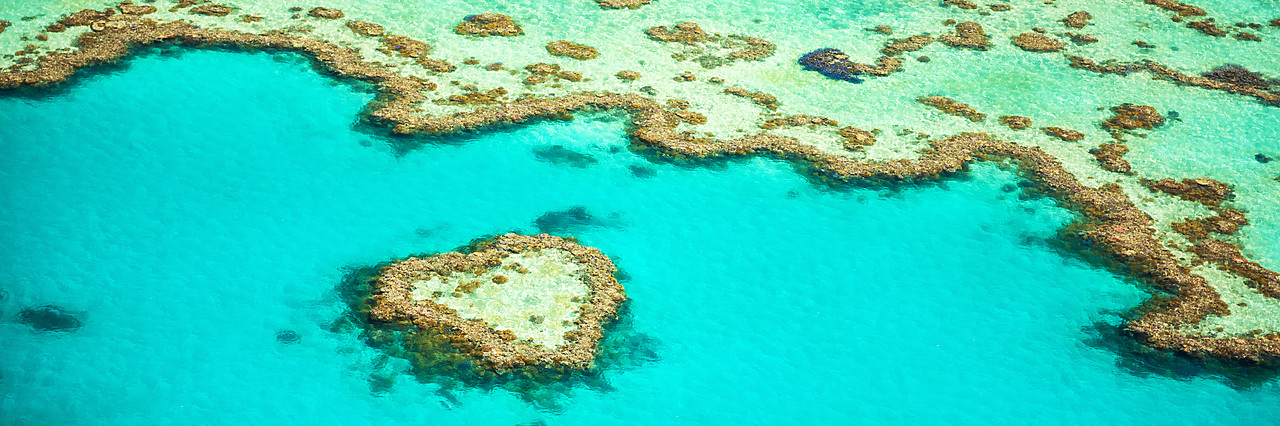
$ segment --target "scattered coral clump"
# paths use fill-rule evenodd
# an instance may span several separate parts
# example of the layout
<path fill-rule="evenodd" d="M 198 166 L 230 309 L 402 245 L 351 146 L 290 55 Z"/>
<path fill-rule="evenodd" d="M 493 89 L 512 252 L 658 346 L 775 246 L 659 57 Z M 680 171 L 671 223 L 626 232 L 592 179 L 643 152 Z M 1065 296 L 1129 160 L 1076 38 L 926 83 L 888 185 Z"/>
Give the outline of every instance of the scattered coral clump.
<path fill-rule="evenodd" d="M 230 7 L 223 5 L 218 5 L 204 5 L 195 7 L 190 9 L 190 13 L 212 16 L 222 17 L 232 13 L 233 9 Z"/>
<path fill-rule="evenodd" d="M 854 67 L 854 63 L 850 61 L 848 55 L 837 49 L 831 48 L 823 48 L 804 54 L 798 61 L 806 70 L 815 71 L 829 78 L 857 83 L 862 83 L 863 79 L 855 77 L 864 73 Z"/>
<path fill-rule="evenodd" d="M 509 17 L 505 15 L 496 13 L 484 13 L 476 15 L 471 15 L 464 18 L 464 21 L 455 27 L 455 32 L 462 35 L 489 36 L 517 36 L 523 34 L 523 29 Z"/>
<path fill-rule="evenodd" d="M 724 93 L 749 99 L 756 104 L 764 107 L 772 111 L 777 109 L 780 105 L 778 100 L 775 96 L 756 91 L 750 91 L 736 86 L 725 89 Z"/>
<path fill-rule="evenodd" d="M 1164 124 L 1165 120 L 1163 116 L 1151 106 L 1130 104 L 1127 103 L 1111 108 L 1115 115 L 1101 123 L 1102 127 L 1112 130 L 1152 129 Z"/>
<path fill-rule="evenodd" d="M 980 24 L 970 21 L 966 21 L 957 24 L 953 33 L 949 33 L 938 37 L 943 43 L 954 48 L 962 48 L 976 50 L 987 50 L 991 45 L 990 38 L 983 30 Z"/>
<path fill-rule="evenodd" d="M 427 56 L 430 52 L 431 48 L 429 44 L 411 38 L 406 36 L 396 35 L 388 35 L 381 38 L 381 45 L 377 50 L 388 55 L 397 55 L 409 58 L 418 58 Z"/>
<path fill-rule="evenodd" d="M 631 9 L 637 9 L 651 2 L 653 0 L 596 0 L 600 7 L 604 9 L 620 9 L 624 8 Z"/>
<path fill-rule="evenodd" d="M 846 150 L 853 151 L 862 151 L 865 147 L 873 145 L 877 139 L 875 133 L 864 130 L 852 126 L 848 126 L 838 130 L 838 134 L 844 139 L 843 146 Z"/>
<path fill-rule="evenodd" d="M 308 11 L 308 16 L 325 19 L 340 19 L 346 16 L 344 12 L 338 9 L 334 9 L 321 7 L 316 7 Z"/>
<path fill-rule="evenodd" d="M 1102 168 L 1109 171 L 1128 174 L 1132 172 L 1131 164 L 1122 157 L 1130 150 L 1126 146 L 1118 143 L 1107 143 L 1090 150 Z"/>
<path fill-rule="evenodd" d="M 1217 37 L 1225 36 L 1227 32 L 1219 28 L 1214 24 L 1212 19 L 1208 19 L 1208 20 L 1188 22 L 1186 26 L 1189 28 L 1195 29 L 1204 34 Z"/>
<path fill-rule="evenodd" d="M 1049 135 L 1065 141 L 1078 141 L 1083 139 L 1085 135 L 1078 131 L 1057 127 L 1044 127 L 1042 130 Z"/>
<path fill-rule="evenodd" d="M 1261 74 L 1249 70 L 1237 64 L 1225 64 L 1207 72 L 1200 74 L 1204 77 L 1215 81 L 1265 90 L 1269 89 L 1274 85 L 1280 85 L 1280 79 L 1270 79 Z"/>
<path fill-rule="evenodd" d="M 565 56 L 581 60 L 586 60 L 595 58 L 599 56 L 598 50 L 592 47 L 563 40 L 559 40 L 548 43 L 546 47 L 549 53 L 555 56 Z"/>
<path fill-rule="evenodd" d="M 627 70 L 623 70 L 618 72 L 615 76 L 621 80 L 628 81 L 633 81 L 641 78 L 641 74 L 639 72 Z"/>
<path fill-rule="evenodd" d="M 1202 9 L 1193 5 L 1178 2 L 1171 0 L 1145 0 L 1146 5 L 1147 4 L 1155 5 L 1161 8 L 1175 12 L 1181 16 L 1203 16 L 1207 13 Z"/>
<path fill-rule="evenodd" d="M 1033 123 L 1031 119 L 1026 117 L 1020 116 L 1007 115 L 999 117 L 1000 122 L 1005 125 L 1014 130 L 1022 130 L 1031 127 Z"/>
<path fill-rule="evenodd" d="M 886 42 L 885 47 L 881 49 L 881 53 L 888 56 L 896 56 L 906 52 L 913 52 L 921 49 L 934 41 L 933 37 L 926 34 L 922 34 L 900 39 L 896 39 Z"/>
<path fill-rule="evenodd" d="M 362 36 L 371 37 L 378 37 L 384 35 L 385 31 L 383 26 L 375 23 L 366 22 L 364 21 L 354 20 L 346 22 L 345 26 L 350 29 L 355 33 Z"/>
<path fill-rule="evenodd" d="M 974 122 L 979 122 L 985 120 L 985 114 L 977 111 L 967 104 L 955 100 L 950 98 L 939 96 L 932 96 L 928 97 L 920 97 L 915 100 L 920 103 L 936 108 L 948 114 L 966 118 Z"/>
<path fill-rule="evenodd" d="M 1062 20 L 1065 26 L 1078 29 L 1082 28 L 1088 24 L 1088 20 L 1092 19 L 1092 15 L 1086 11 L 1078 11 L 1070 14 Z"/>
<path fill-rule="evenodd" d="M 1139 182 L 1151 190 L 1168 193 L 1177 196 L 1182 199 L 1199 203 L 1212 207 L 1216 207 L 1227 201 L 1235 198 L 1234 192 L 1229 185 L 1210 178 L 1200 178 L 1177 180 L 1167 178 L 1154 181 L 1142 178 Z"/>
<path fill-rule="evenodd" d="M 1039 33 L 1023 33 L 1013 38 L 1013 44 L 1026 51 L 1033 52 L 1055 52 L 1061 50 L 1065 44 Z"/>
<path fill-rule="evenodd" d="M 701 28 L 698 24 L 690 22 L 681 22 L 670 28 L 663 26 L 650 27 L 646 32 L 649 38 L 659 41 L 666 42 L 677 42 L 691 45 L 707 41 L 709 37 Z"/>

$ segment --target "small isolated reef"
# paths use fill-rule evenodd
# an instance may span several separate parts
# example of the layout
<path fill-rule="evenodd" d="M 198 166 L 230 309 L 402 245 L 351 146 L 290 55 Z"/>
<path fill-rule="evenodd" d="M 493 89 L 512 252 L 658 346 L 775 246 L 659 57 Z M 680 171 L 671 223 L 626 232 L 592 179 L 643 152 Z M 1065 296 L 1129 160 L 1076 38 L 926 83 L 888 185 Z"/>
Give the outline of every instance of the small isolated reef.
<path fill-rule="evenodd" d="M 382 268 L 374 283 L 371 320 L 413 327 L 447 337 L 454 347 L 473 358 L 478 368 L 501 373 L 528 366 L 544 369 L 591 369 L 604 325 L 616 318 L 620 304 L 626 300 L 624 289 L 613 276 L 617 270 L 609 258 L 596 249 L 566 239 L 545 234 L 534 236 L 507 234 L 473 245 L 469 253 L 451 252 L 421 258 L 411 257 Z"/>
<path fill-rule="evenodd" d="M 1210 358 L 1246 366 L 1280 364 L 1280 333 L 1260 330 L 1234 334 L 1196 329 L 1207 318 L 1231 315 L 1231 307 L 1196 267 L 1212 265 L 1271 299 L 1280 299 L 1280 275 L 1248 259 L 1230 236 L 1247 221 L 1242 211 L 1231 208 L 1232 186 L 1209 178 L 1151 179 L 1138 195 L 1116 183 L 1088 186 L 1046 148 L 974 131 L 936 137 L 919 133 L 921 148 L 915 158 L 879 160 L 851 155 L 876 144 L 880 130 L 843 126 L 826 117 L 798 114 L 762 121 L 759 132 L 735 138 L 684 130 L 709 121 L 688 100 L 659 101 L 654 87 L 512 95 L 503 87 L 482 90 L 442 76 L 458 68 L 444 60 L 428 58 L 432 47 L 404 36 L 388 35 L 380 24 L 352 20 L 344 25 L 360 37 L 379 37 L 384 54 L 413 58 L 428 74 L 415 73 L 368 58 L 369 53 L 299 30 L 235 31 L 185 21 L 148 19 L 157 9 L 127 2 L 103 11 L 85 10 L 62 17 L 48 32 L 87 27 L 74 41 L 75 48 L 41 53 L 34 47 L 23 50 L 19 63 L 0 73 L 0 89 L 53 86 L 64 82 L 82 68 L 118 62 L 140 47 L 158 44 L 296 52 L 313 59 L 318 70 L 372 85 L 379 93 L 361 115 L 361 121 L 406 136 L 457 135 L 591 112 L 612 111 L 626 115 L 633 149 L 654 158 L 698 162 L 761 156 L 789 161 L 817 181 L 833 185 L 890 186 L 936 181 L 963 174 L 973 162 L 989 161 L 1016 168 L 1032 193 L 1051 197 L 1079 215 L 1061 234 L 1068 248 L 1151 289 L 1155 295 L 1123 323 L 1123 333 L 1141 344 L 1194 359 Z M 558 237 L 503 235 L 457 253 L 419 257 L 379 266 L 369 317 L 385 325 L 422 329 L 415 346 L 456 350 L 447 363 L 477 374 L 502 375 L 517 370 L 573 371 L 591 368 L 602 332 L 625 298 L 607 257 L 595 250 Z M 1041 28 L 1013 37 L 992 37 L 978 22 L 947 20 L 947 33 L 888 39 L 873 65 L 860 63 L 836 48 L 821 48 L 788 63 L 850 83 L 891 76 L 904 68 L 904 57 L 940 41 L 936 48 L 978 55 L 995 48 L 1024 49 L 1030 55 L 1058 55 L 1073 68 L 1101 75 L 1143 73 L 1174 84 L 1252 97 L 1268 107 L 1280 104 L 1275 80 L 1238 66 L 1227 66 L 1194 77 L 1152 61 L 1096 61 L 1071 54 L 1071 46 L 1097 42 L 1090 34 L 1052 33 Z M 706 69 L 769 58 L 778 48 L 765 40 L 746 36 L 709 34 L 696 24 L 686 22 L 645 30 L 647 37 L 673 51 L 674 60 L 694 62 Z M 1092 149 L 1100 168 L 1118 180 L 1136 173 L 1125 157 L 1125 139 L 1165 125 L 1164 115 L 1151 106 L 1125 104 L 1111 107 L 1116 116 L 1097 125 L 1115 140 Z M 1190 243 L 1177 245 L 1135 201 L 1161 193 L 1200 204 L 1218 216 L 1189 219 L 1173 228 Z M 491 12 L 462 17 L 454 32 L 473 40 L 483 37 L 528 37 L 515 18 Z M 919 103 L 977 124 L 988 121 L 980 107 L 935 94 L 913 94 Z M 611 53 L 607 46 L 586 46 L 564 40 L 536 46 L 579 63 L 605 61 Z M 528 64 L 524 86 L 561 85 L 583 80 L 582 74 L 560 69 L 560 64 Z M 798 127 L 828 131 L 844 139 L 836 151 L 804 142 L 779 131 Z M 775 95 L 739 87 L 726 87 L 716 92 L 743 99 L 771 112 L 785 105 Z M 521 288 L 546 290 L 541 312 L 526 311 L 512 302 Z M 1196 7 L 1174 2 L 1145 2 L 1175 14 L 1174 23 L 1206 14 Z M 1046 123 L 1039 131 L 1065 142 L 1089 141 L 1081 131 Z M 231 7 L 204 4 L 188 10 L 202 19 L 233 19 Z M 1092 29 L 1091 15 L 1081 10 L 1054 24 L 1077 31 Z M 1006 114 L 997 121 L 1015 131 L 1031 128 L 1032 118 Z M 667 79 L 685 85 L 726 83 L 686 73 Z M 1212 21 L 1194 21 L 1189 37 L 1214 37 Z M 422 107 L 436 103 L 469 107 L 446 115 L 425 113 Z M 346 20 L 341 10 L 317 8 L 308 15 L 321 20 Z M 1256 28 L 1246 25 L 1222 31 L 1247 44 Z M 450 83 L 470 92 L 432 100 L 431 93 Z M 616 80 L 631 82 L 649 78 L 634 70 L 617 70 Z M 580 285 L 534 265 L 560 265 L 559 271 L 581 278 Z M 635 8 L 647 2 L 599 1 L 601 8 Z M 946 1 L 943 6 L 968 11 L 978 7 L 969 1 Z M 491 72 L 506 69 L 498 62 L 482 66 Z M 878 26 L 874 33 L 893 34 L 892 27 Z M 1008 11 L 1008 5 L 991 5 L 992 12 Z M 462 61 L 463 66 L 481 66 L 475 58 Z M 931 59 L 918 55 L 917 67 Z M 184 1 L 174 11 L 194 5 Z"/>

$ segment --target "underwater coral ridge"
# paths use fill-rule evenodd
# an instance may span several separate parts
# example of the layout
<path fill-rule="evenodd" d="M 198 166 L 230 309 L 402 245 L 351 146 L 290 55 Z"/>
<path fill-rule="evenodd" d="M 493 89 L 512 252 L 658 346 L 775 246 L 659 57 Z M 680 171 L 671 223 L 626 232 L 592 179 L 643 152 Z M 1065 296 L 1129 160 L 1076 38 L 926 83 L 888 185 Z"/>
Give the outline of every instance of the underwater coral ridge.
<path fill-rule="evenodd" d="M 448 336 L 454 347 L 481 361 L 483 368 L 500 371 L 531 365 L 540 367 L 584 369 L 590 367 L 604 326 L 615 318 L 620 305 L 626 298 L 624 290 L 613 275 L 617 270 L 611 260 L 597 249 L 580 245 L 570 240 L 545 234 L 533 236 L 505 234 L 476 245 L 477 250 L 467 253 L 451 252 L 424 258 L 411 257 L 383 268 L 376 280 L 371 317 L 375 321 L 408 324 Z M 455 310 L 429 299 L 415 300 L 411 295 L 415 281 L 436 275 L 445 276 L 455 272 L 479 272 L 500 266 L 503 258 L 519 253 L 540 251 L 548 249 L 559 249 L 570 253 L 585 270 L 581 278 L 589 289 L 589 296 L 578 310 L 577 329 L 565 333 L 565 344 L 555 348 L 547 348 L 519 339 L 509 330 L 497 330 L 482 320 L 461 318 Z"/>
<path fill-rule="evenodd" d="M 730 140 L 699 138 L 674 131 L 681 119 L 653 100 L 637 94 L 581 92 L 553 98 L 527 98 L 443 117 L 424 117 L 415 110 L 426 99 L 421 91 L 434 89 L 434 82 L 395 74 L 382 65 L 364 62 L 357 51 L 320 40 L 281 32 L 258 34 L 200 28 L 185 22 L 158 22 L 135 15 L 119 14 L 91 23 L 95 32 L 83 34 L 78 41 L 81 50 L 70 53 L 49 53 L 40 57 L 35 70 L 0 72 L 0 88 L 55 85 L 64 81 L 79 68 L 119 60 L 134 47 L 168 41 L 196 47 L 238 47 L 295 51 L 314 58 L 321 70 L 375 84 L 381 93 L 362 117 L 368 122 L 384 125 L 401 134 L 447 134 L 528 121 L 585 110 L 618 109 L 630 113 L 634 147 L 661 156 L 692 159 L 769 155 L 809 166 L 817 177 L 834 182 L 861 183 L 896 183 L 933 180 L 964 171 L 974 161 L 1012 161 L 1042 193 L 1054 197 L 1084 217 L 1066 231 L 1084 247 L 1110 261 L 1116 270 L 1126 271 L 1142 281 L 1176 296 L 1162 301 L 1147 301 L 1148 305 L 1159 303 L 1125 325 L 1130 334 L 1150 345 L 1193 355 L 1252 362 L 1280 362 L 1280 335 L 1222 338 L 1190 334 L 1182 329 L 1212 314 L 1227 313 L 1225 304 L 1204 278 L 1191 273 L 1156 239 L 1151 218 L 1132 203 L 1116 184 L 1095 188 L 1084 185 L 1041 149 L 996 140 L 984 133 L 968 133 L 932 141 L 919 159 L 881 162 L 860 161 L 827 153 L 794 140 L 766 133 Z M 1268 100 L 1257 88 L 1252 93 L 1228 83 L 1183 75 L 1154 63 L 1099 66 L 1088 60 L 1072 58 L 1073 66 L 1104 73 L 1146 70 L 1182 83 L 1248 94 Z"/>

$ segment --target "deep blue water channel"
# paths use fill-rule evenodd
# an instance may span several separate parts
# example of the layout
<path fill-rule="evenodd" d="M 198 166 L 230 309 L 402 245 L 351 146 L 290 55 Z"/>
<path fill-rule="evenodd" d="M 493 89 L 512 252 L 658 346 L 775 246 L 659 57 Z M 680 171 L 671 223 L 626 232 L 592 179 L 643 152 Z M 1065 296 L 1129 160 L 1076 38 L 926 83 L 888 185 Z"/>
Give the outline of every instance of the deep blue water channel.
<path fill-rule="evenodd" d="M 623 120 L 602 117 L 545 123 L 398 152 L 388 141 L 355 126 L 357 114 L 372 95 L 318 74 L 296 55 L 187 52 L 139 57 L 127 67 L 96 75 L 43 97 L 0 97 L 0 290 L 0 424 L 537 424 L 674 424 L 1027 423 L 1276 424 L 1280 393 L 1275 383 L 1236 390 L 1209 376 L 1184 379 L 1137 375 L 1117 366 L 1120 354 L 1094 343 L 1094 326 L 1142 302 L 1147 294 L 1119 277 L 1058 253 L 1043 242 L 1074 216 L 1045 199 L 1025 201 L 1001 188 L 1018 182 L 1011 172 L 979 165 L 969 177 L 903 191 L 823 189 L 779 161 L 756 159 L 703 168 L 652 163 L 626 149 Z M 579 205 L 602 221 L 570 231 L 586 244 L 600 248 L 626 270 L 633 331 L 653 340 L 658 359 L 605 373 L 612 390 L 574 389 L 555 412 L 527 403 L 504 391 L 458 390 L 443 398 L 437 386 L 403 373 L 387 393 L 370 392 L 369 372 L 405 370 L 349 333 L 332 333 L 327 327 L 342 311 L 335 289 L 347 269 L 413 253 L 452 249 L 473 238 L 518 229 L 534 232 L 537 217 Z M 39 332 L 16 320 L 20 309 L 46 303 L 85 313 L 84 326 L 75 332 Z M 589 155 L 596 161 L 554 161 L 563 150 Z M 297 331 L 297 344 L 278 343 L 279 330 Z"/>

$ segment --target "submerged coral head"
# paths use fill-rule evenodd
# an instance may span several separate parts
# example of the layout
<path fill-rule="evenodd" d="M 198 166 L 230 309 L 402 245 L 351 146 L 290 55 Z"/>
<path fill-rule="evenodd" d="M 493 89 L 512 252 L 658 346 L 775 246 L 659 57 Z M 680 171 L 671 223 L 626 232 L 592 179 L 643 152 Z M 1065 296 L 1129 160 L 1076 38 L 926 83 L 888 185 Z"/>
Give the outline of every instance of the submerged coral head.
<path fill-rule="evenodd" d="M 798 61 L 806 70 L 816 71 L 829 78 L 857 83 L 863 82 L 864 80 L 854 76 L 864 74 L 855 68 L 852 62 L 848 60 L 848 55 L 837 49 L 831 48 L 822 48 L 802 55 Z"/>

